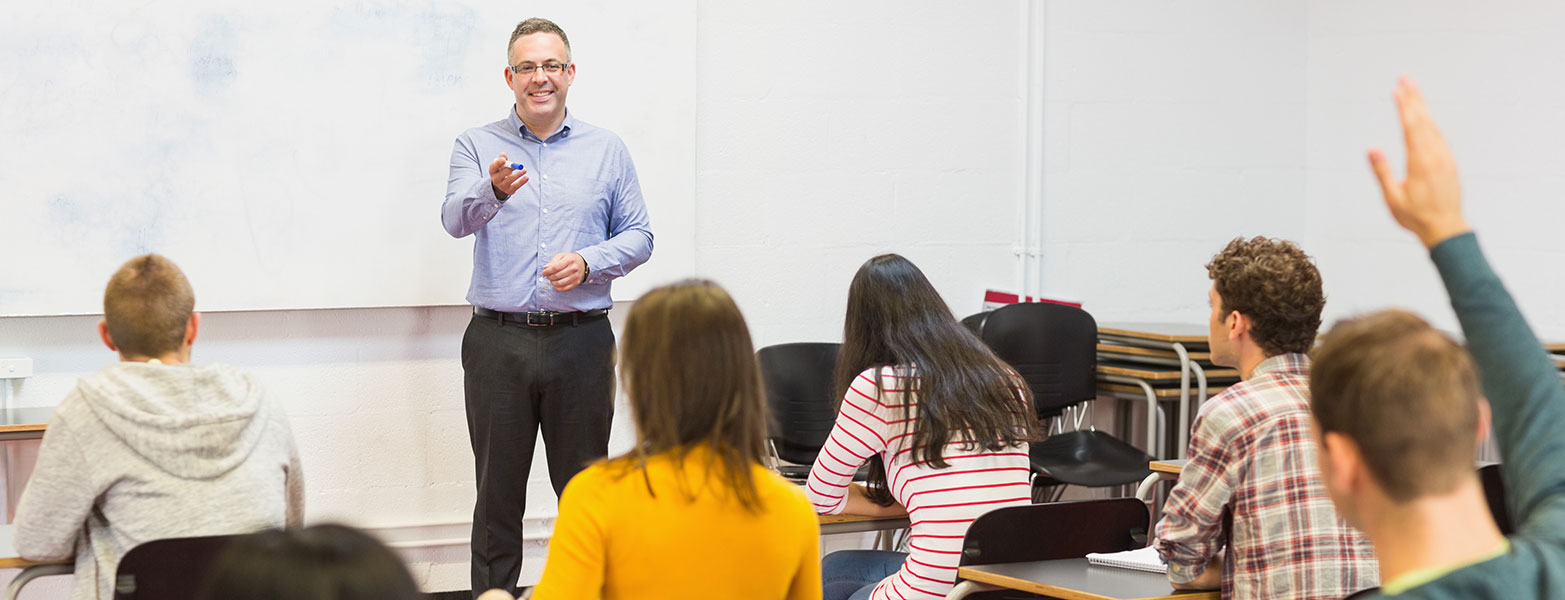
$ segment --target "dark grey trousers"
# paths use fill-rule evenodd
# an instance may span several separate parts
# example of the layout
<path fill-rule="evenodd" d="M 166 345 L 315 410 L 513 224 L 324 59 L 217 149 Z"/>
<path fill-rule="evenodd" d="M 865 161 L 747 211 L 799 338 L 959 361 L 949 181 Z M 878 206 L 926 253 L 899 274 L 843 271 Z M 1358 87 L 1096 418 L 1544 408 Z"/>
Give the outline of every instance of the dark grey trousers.
<path fill-rule="evenodd" d="M 543 433 L 551 483 L 558 497 L 570 479 L 587 465 L 606 455 L 613 409 L 615 338 L 608 318 L 577 325 L 531 327 L 474 315 L 465 333 L 461 349 L 469 435 L 475 459 L 477 490 L 472 532 L 472 592 L 475 596 L 492 587 L 514 592 L 522 565 L 524 513 L 528 480 L 538 431 Z"/>

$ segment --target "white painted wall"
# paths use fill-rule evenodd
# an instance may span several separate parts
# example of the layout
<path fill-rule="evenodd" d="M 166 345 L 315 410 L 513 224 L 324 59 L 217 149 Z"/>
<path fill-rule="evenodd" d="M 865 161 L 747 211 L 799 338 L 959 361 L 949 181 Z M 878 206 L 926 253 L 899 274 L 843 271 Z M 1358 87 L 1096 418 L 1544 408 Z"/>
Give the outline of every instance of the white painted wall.
<path fill-rule="evenodd" d="M 1457 0 L 1374 2 L 1330 1 L 1308 2 L 1307 196 L 1307 242 L 1320 261 L 1328 292 L 1327 316 L 1334 318 L 1395 304 L 1418 311 L 1452 332 L 1459 329 L 1442 287 L 1420 244 L 1396 226 L 1382 206 L 1363 152 L 1374 145 L 1386 149 L 1398 166 L 1404 157 L 1390 89 L 1399 73 L 1418 81 L 1460 167 L 1467 212 L 1486 252 L 1541 338 L 1565 341 L 1565 280 L 1556 275 L 1565 253 L 1565 202 L 1565 84 L 1558 65 L 1565 51 L 1565 4 L 1543 0 L 1480 4 Z"/>
<path fill-rule="evenodd" d="M 1419 77 L 1461 160 L 1472 214 L 1502 272 L 1546 337 L 1565 338 L 1565 315 L 1550 306 L 1563 284 L 1547 274 L 1560 260 L 1559 148 L 1565 123 L 1565 82 L 1554 76 L 1565 23 L 1555 2 L 1528 0 L 1497 7 L 1453 0 L 1384 2 L 1095 1 L 1046 1 L 1045 291 L 1082 300 L 1102 320 L 1200 320 L 1205 313 L 1205 260 L 1233 236 L 1263 234 L 1299 239 L 1322 263 L 1332 315 L 1397 301 L 1442 318 L 1444 301 L 1417 247 L 1385 217 L 1361 154 L 1365 146 L 1397 143 L 1388 91 L 1398 70 Z M 1023 121 L 1027 5 L 1020 2 L 792 3 L 778 7 L 699 2 L 696 212 L 697 272 L 727 285 L 744 308 L 758 344 L 839 339 L 846 286 L 856 266 L 878 251 L 901 251 L 923 267 L 960 314 L 977 311 L 981 288 L 1017 286 L 1012 253 L 1025 177 Z M 441 307 L 207 314 L 196 358 L 242 365 L 258 373 L 289 408 L 304 453 L 310 518 L 366 525 L 416 546 L 406 551 L 427 590 L 462 589 L 467 579 L 465 539 L 473 489 L 456 355 L 466 309 Z M 0 356 L 34 356 L 38 375 L 15 387 L 19 406 L 57 403 L 77 378 L 114 360 L 96 341 L 90 317 L 0 319 Z M 553 511 L 546 475 L 535 472 L 530 513 L 542 534 Z M 29 597 L 59 597 L 60 586 L 45 586 Z M 535 577 L 542 560 L 530 560 L 524 579 Z M 106 280 L 108 272 L 67 275 Z M 620 426 L 615 449 L 629 440 Z"/>
<path fill-rule="evenodd" d="M 1177 2 L 1111 1 L 1047 1 L 1045 292 L 1083 300 L 1100 321 L 1198 321 L 1206 315 L 1204 263 L 1228 240 L 1239 235 L 1266 235 L 1296 240 L 1319 261 L 1328 297 L 1325 321 L 1393 305 L 1415 309 L 1445 329 L 1458 328 L 1423 248 L 1388 217 L 1364 157 L 1368 147 L 1384 147 L 1400 165 L 1400 137 L 1390 92 L 1399 73 L 1419 80 L 1462 168 L 1468 213 L 1488 252 L 1542 338 L 1565 339 L 1565 311 L 1555 307 L 1565 294 L 1565 280 L 1551 274 L 1565 253 L 1557 241 L 1565 230 L 1564 178 L 1565 88 L 1556 64 L 1565 53 L 1565 4 L 1528 0 L 1491 5 L 1454 0 L 1244 2 L 1210 0 Z"/>
<path fill-rule="evenodd" d="M 1270 235 L 1296 239 L 1304 236 L 1304 2 L 1072 2 L 1046 3 L 1044 276 L 1044 293 L 1081 300 L 1100 322 L 1127 321 L 1205 322 L 1208 281 L 1203 264 L 1234 236 Z"/>
<path fill-rule="evenodd" d="M 860 264 L 878 253 L 900 252 L 922 267 L 960 315 L 979 311 L 984 287 L 1015 287 L 1013 248 L 1023 183 L 1022 99 L 1025 51 L 1025 5 L 1019 2 L 833 2 L 816 0 L 777 6 L 750 3 L 702 2 L 699 15 L 700 99 L 697 147 L 697 273 L 727 285 L 745 311 L 758 344 L 840 340 L 847 285 Z"/>

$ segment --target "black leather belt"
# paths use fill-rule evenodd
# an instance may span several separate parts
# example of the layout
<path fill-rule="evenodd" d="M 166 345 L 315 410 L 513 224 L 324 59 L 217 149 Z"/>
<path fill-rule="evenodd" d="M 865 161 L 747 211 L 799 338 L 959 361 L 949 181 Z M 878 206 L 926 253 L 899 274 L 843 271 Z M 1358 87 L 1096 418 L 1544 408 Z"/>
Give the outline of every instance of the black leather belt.
<path fill-rule="evenodd" d="M 534 327 L 549 327 L 567 325 L 575 325 L 594 321 L 606 317 L 609 312 L 608 308 L 574 312 L 539 311 L 517 312 L 503 312 L 475 306 L 474 315 L 497 320 L 502 325 L 509 323 Z"/>

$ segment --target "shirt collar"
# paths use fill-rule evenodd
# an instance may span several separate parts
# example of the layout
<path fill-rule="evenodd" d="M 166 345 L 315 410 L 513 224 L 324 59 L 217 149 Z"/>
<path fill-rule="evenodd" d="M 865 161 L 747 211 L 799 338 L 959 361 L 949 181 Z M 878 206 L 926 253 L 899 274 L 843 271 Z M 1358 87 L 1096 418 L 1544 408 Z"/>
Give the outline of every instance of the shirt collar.
<path fill-rule="evenodd" d="M 507 121 L 511 130 L 516 132 L 524 138 L 537 140 L 537 136 L 527 129 L 517 113 L 515 103 L 508 112 Z M 567 109 L 559 131 L 550 136 L 551 139 L 568 137 L 576 121 L 572 113 Z"/>
<path fill-rule="evenodd" d="M 1307 375 L 1310 367 L 1310 361 L 1307 355 L 1300 353 L 1285 353 L 1268 357 L 1255 367 L 1249 377 L 1254 378 L 1273 372 L 1286 374 Z"/>

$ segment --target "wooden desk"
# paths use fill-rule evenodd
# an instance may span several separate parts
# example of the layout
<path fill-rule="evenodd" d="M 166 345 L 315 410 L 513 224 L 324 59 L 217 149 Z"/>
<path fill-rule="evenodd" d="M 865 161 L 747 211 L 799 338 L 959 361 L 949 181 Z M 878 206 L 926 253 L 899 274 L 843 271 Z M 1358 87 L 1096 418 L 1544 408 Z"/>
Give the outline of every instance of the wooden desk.
<path fill-rule="evenodd" d="M 1208 355 L 1208 327 L 1198 325 L 1152 322 L 1148 323 L 1102 323 L 1098 328 L 1100 345 L 1145 348 L 1163 353 L 1172 352 L 1174 358 L 1140 355 L 1143 360 L 1160 361 L 1178 367 L 1179 385 L 1178 400 L 1178 426 L 1174 427 L 1177 440 L 1174 456 L 1182 457 L 1186 449 L 1189 433 L 1188 426 L 1191 410 L 1191 376 L 1196 378 L 1198 403 L 1208 396 L 1206 373 L 1191 355 L 1192 351 Z M 1155 447 L 1155 417 L 1158 395 L 1140 378 L 1117 375 L 1100 375 L 1100 379 L 1114 383 L 1136 385 L 1135 381 L 1142 381 L 1139 391 L 1144 392 L 1148 406 L 1147 430 L 1149 442 L 1145 452 L 1154 457 L 1162 456 L 1162 448 Z M 1109 388 L 1110 392 L 1123 393 L 1128 391 Z M 1137 356 L 1138 353 L 1126 353 L 1121 356 Z"/>
<path fill-rule="evenodd" d="M 1160 358 L 1170 360 L 1178 360 L 1178 356 L 1174 351 L 1170 350 L 1123 345 L 1099 343 L 1096 351 L 1101 355 L 1121 355 Z M 1187 353 L 1189 360 L 1210 360 L 1210 352 L 1197 352 L 1191 351 Z"/>
<path fill-rule="evenodd" d="M 1139 485 L 1134 496 L 1148 504 L 1151 510 L 1151 522 L 1155 525 L 1161 517 L 1161 503 L 1155 502 L 1154 493 L 1158 482 L 1177 479 L 1189 459 L 1179 459 L 1177 460 L 1151 461 L 1148 466 L 1152 472 Z"/>
<path fill-rule="evenodd" d="M 973 592 L 1003 588 L 1044 595 L 1066 600 L 1220 600 L 1219 591 L 1181 592 L 1174 590 L 1164 574 L 1112 567 L 1092 565 L 1084 558 L 961 567 L 958 572 L 959 584 L 946 598 L 951 599 L 962 598 Z"/>
<path fill-rule="evenodd" d="M 41 438 L 55 407 L 39 407 L 37 408 L 17 408 L 0 410 L 0 441 Z"/>
<path fill-rule="evenodd" d="M 1097 368 L 1097 373 L 1107 375 L 1121 375 L 1151 381 L 1169 381 L 1179 379 L 1182 375 L 1181 371 L 1160 369 L 1136 364 L 1106 361 L 1099 361 Z M 1221 368 L 1205 369 L 1206 376 L 1210 379 L 1237 379 L 1241 376 L 1237 369 Z"/>
<path fill-rule="evenodd" d="M 1185 323 L 1150 322 L 1127 322 L 1125 323 L 1106 323 L 1098 325 L 1100 336 L 1172 343 L 1205 345 L 1208 341 L 1209 329 L 1204 326 Z"/>
<path fill-rule="evenodd" d="M 820 533 L 826 535 L 867 532 L 902 529 L 910 527 L 910 521 L 907 515 L 888 517 L 874 517 L 859 515 L 842 515 L 819 515 Z"/>
<path fill-rule="evenodd" d="M 4 600 L 15 600 L 25 585 L 38 577 L 69 574 L 73 572 L 74 566 L 71 560 L 36 562 L 21 558 L 15 549 L 13 541 L 14 526 L 10 524 L 0 525 L 0 568 L 19 568 L 24 569 L 10 583 L 5 592 Z"/>

